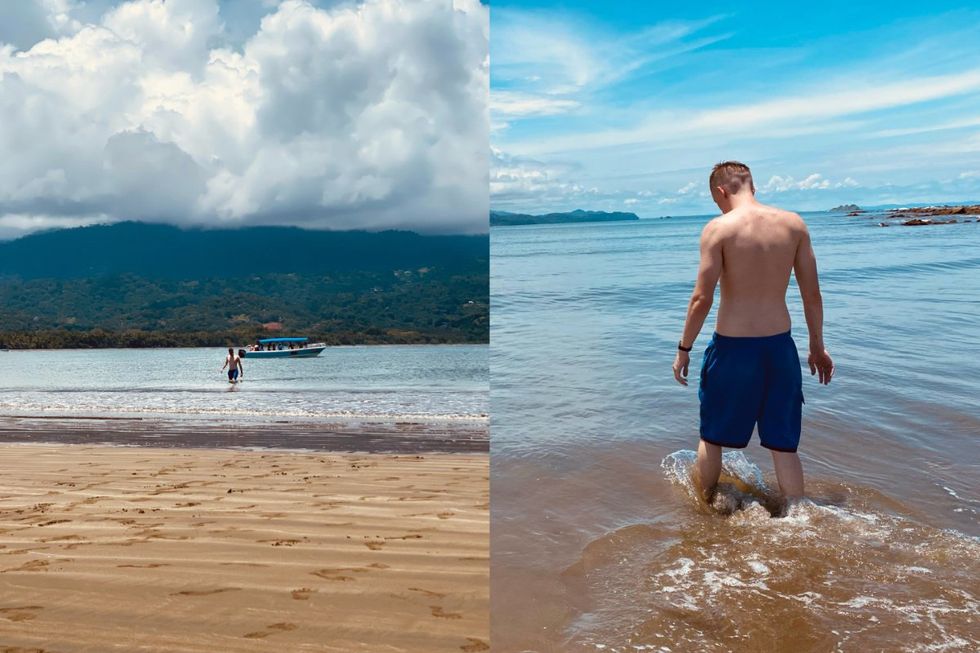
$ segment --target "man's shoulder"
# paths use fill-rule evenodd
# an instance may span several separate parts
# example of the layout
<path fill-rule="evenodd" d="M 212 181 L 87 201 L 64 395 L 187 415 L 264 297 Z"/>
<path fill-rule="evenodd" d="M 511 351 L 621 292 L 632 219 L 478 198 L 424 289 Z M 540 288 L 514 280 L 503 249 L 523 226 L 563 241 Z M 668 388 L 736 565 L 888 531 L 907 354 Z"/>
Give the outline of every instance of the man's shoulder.
<path fill-rule="evenodd" d="M 729 227 L 732 222 L 732 218 L 731 213 L 725 213 L 717 216 L 708 221 L 704 226 L 702 230 L 702 234 L 711 235 L 723 231 Z"/>
<path fill-rule="evenodd" d="M 700 239 L 703 247 L 712 244 L 716 244 L 724 239 L 727 231 L 727 224 L 725 221 L 725 215 L 721 215 L 710 220 L 706 223 L 702 229 Z"/>
<path fill-rule="evenodd" d="M 805 232 L 807 228 L 805 221 L 798 213 L 777 207 L 768 205 L 762 205 L 767 217 L 789 227 L 793 232 Z"/>
<path fill-rule="evenodd" d="M 775 216 L 797 224 L 804 225 L 805 223 L 804 219 L 798 213 L 782 208 L 769 205 L 765 205 L 765 208 Z"/>

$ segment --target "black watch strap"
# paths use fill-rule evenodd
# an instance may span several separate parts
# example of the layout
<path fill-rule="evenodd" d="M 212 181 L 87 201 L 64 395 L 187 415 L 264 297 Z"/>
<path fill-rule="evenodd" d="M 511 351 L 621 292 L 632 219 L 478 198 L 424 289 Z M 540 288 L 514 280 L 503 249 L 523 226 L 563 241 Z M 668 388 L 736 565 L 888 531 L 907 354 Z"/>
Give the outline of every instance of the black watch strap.
<path fill-rule="evenodd" d="M 692 347 L 684 347 L 681 340 L 678 343 L 678 350 L 685 352 L 689 352 L 693 350 L 693 345 L 692 343 Z"/>

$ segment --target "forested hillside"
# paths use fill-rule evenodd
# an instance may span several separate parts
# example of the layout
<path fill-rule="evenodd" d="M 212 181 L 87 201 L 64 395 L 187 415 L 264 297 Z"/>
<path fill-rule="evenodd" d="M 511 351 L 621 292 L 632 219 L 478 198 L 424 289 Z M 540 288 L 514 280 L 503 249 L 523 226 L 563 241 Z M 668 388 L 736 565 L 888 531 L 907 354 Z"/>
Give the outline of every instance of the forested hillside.
<path fill-rule="evenodd" d="M 264 335 L 301 334 L 336 343 L 435 342 L 486 342 L 488 337 L 488 236 L 425 236 L 409 232 L 332 232 L 268 227 L 231 230 L 185 230 L 163 225 L 125 223 L 47 232 L 0 244 L 0 347 L 64 347 L 210 345 L 245 342 Z"/>

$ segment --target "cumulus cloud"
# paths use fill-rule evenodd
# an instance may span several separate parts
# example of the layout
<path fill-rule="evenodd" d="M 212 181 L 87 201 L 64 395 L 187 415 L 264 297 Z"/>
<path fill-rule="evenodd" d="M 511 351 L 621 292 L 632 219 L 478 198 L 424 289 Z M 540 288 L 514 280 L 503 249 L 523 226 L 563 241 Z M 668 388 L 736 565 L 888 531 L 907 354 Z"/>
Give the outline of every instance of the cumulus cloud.
<path fill-rule="evenodd" d="M 490 189 L 491 201 L 494 209 L 536 212 L 564 211 L 580 208 L 612 211 L 621 210 L 624 204 L 634 210 L 640 209 L 652 199 L 659 196 L 655 191 L 627 187 L 599 186 L 582 182 L 583 170 L 579 164 L 560 161 L 544 161 L 513 155 L 492 146 L 491 150 Z"/>
<path fill-rule="evenodd" d="M 491 152 L 490 195 L 495 205 L 502 205 L 508 202 L 523 199 L 552 200 L 564 201 L 595 194 L 597 190 L 587 188 L 571 179 L 574 173 L 575 167 L 559 163 L 547 163 L 528 158 L 512 156 L 492 147 Z"/>
<path fill-rule="evenodd" d="M 785 176 L 774 175 L 759 190 L 769 193 L 781 193 L 791 191 L 801 191 L 851 188 L 857 188 L 861 186 L 856 180 L 849 176 L 839 181 L 834 182 L 818 173 L 813 173 L 798 181 L 791 176 Z"/>
<path fill-rule="evenodd" d="M 0 229 L 104 220 L 141 219 L 186 224 L 290 224 L 319 228 L 398 228 L 442 232 L 486 232 L 488 165 L 488 10 L 477 0 L 372 0 L 322 9 L 302 0 L 271 3 L 255 32 L 236 44 L 229 40 L 217 0 L 137 0 L 103 8 L 93 19 L 92 6 L 67 0 L 38 0 L 34 3 L 3 3 L 0 22 L 0 98 Z M 12 35 L 6 13 L 23 12 L 22 31 Z"/>
<path fill-rule="evenodd" d="M 794 190 L 824 189 L 830 187 L 831 182 L 818 173 L 814 173 L 801 180 L 797 181 L 793 177 L 789 176 L 784 177 L 777 175 L 772 176 L 766 184 L 760 189 L 764 192 L 783 192 Z"/>

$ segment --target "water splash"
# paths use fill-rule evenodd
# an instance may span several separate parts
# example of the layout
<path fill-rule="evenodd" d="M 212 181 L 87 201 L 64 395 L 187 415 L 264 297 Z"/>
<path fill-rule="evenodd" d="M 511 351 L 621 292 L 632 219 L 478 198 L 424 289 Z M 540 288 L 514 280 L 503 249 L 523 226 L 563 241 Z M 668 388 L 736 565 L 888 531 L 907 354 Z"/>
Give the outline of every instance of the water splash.
<path fill-rule="evenodd" d="M 601 644 L 608 653 L 647 650 L 751 651 L 764 650 L 827 651 L 895 650 L 900 651 L 980 651 L 976 615 L 980 607 L 974 584 L 980 568 L 980 540 L 952 530 L 932 527 L 893 499 L 868 488 L 856 488 L 833 502 L 826 499 L 829 487 L 841 487 L 816 478 L 811 483 L 814 498 L 793 505 L 781 519 L 774 519 L 763 503 L 772 493 L 760 470 L 740 452 L 728 452 L 723 461 L 727 495 L 749 497 L 722 520 L 704 510 L 678 510 L 674 519 L 623 527 L 591 542 L 575 565 L 566 570 L 565 581 L 580 597 L 581 618 L 569 624 L 567 650 L 593 650 Z M 684 450 L 667 455 L 661 465 L 667 478 L 697 500 L 691 474 L 696 452 Z"/>
<path fill-rule="evenodd" d="M 766 482 L 761 470 L 756 464 L 749 461 L 741 451 L 729 451 L 722 454 L 722 471 L 710 508 L 716 512 L 727 515 L 740 511 L 758 511 L 767 515 L 780 513 L 781 507 L 779 498 Z M 694 480 L 694 469 L 697 453 L 691 450 L 679 450 L 668 455 L 663 459 L 661 466 L 668 480 L 682 488 L 689 496 L 702 505 L 702 501 Z"/>

